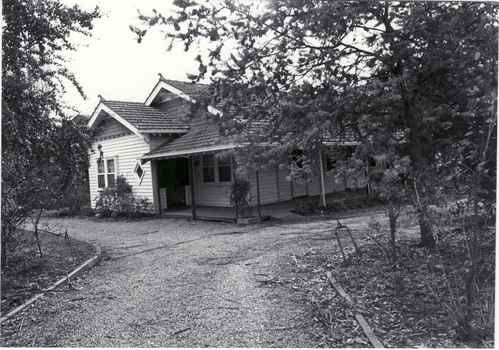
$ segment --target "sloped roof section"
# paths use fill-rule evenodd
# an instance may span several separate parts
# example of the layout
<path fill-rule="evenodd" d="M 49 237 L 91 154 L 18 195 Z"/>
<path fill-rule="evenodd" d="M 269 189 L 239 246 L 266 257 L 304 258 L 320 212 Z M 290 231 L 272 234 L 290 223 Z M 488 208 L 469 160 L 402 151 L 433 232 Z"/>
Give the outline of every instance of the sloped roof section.
<path fill-rule="evenodd" d="M 177 120 L 164 111 L 163 110 L 147 106 L 142 103 L 138 102 L 108 101 L 103 101 L 102 103 L 129 123 L 135 127 L 138 131 L 142 132 L 155 130 L 159 131 L 164 130 L 188 130 L 190 126 Z"/>
<path fill-rule="evenodd" d="M 233 146 L 229 140 L 221 137 L 217 126 L 209 121 L 205 121 L 194 124 L 186 135 L 182 135 L 159 146 L 157 148 L 141 157 L 144 160 L 156 158 L 187 154 L 197 153 L 205 151 L 231 148 Z"/>
<path fill-rule="evenodd" d="M 173 80 L 162 78 L 161 81 L 163 81 L 167 84 L 179 90 L 193 98 L 196 98 L 198 94 L 203 92 L 207 90 L 208 86 L 204 84 L 188 82 L 185 82 Z"/>

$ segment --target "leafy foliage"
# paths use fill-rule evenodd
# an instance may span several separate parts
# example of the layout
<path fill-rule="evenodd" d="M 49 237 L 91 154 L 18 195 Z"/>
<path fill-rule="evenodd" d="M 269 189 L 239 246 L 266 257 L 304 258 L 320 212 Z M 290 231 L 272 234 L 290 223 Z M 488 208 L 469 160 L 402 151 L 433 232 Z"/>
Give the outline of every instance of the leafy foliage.
<path fill-rule="evenodd" d="M 205 50 L 205 55 L 198 55 L 199 72 L 194 81 L 210 76 L 211 91 L 199 105 L 217 106 L 224 114 L 215 118 L 224 137 L 232 137 L 240 144 L 238 162 L 242 167 L 256 168 L 255 160 L 267 159 L 268 163 L 293 164 L 287 156 L 295 149 L 302 149 L 301 167 L 289 167 L 292 173 L 316 172 L 321 153 L 334 157 L 343 141 L 360 142 L 352 158 L 339 163 L 333 171 L 348 173 L 352 176 L 367 169 L 376 193 L 399 207 L 411 203 L 419 222 L 421 240 L 419 246 L 435 247 L 439 224 L 431 217 L 430 209 L 467 199 L 467 214 L 462 217 L 461 225 L 469 255 L 464 283 L 466 293 L 460 295 L 467 303 L 461 314 L 462 328 L 471 341 L 477 335 L 474 327 L 476 295 L 476 273 L 484 266 L 483 245 L 495 205 L 497 124 L 498 28 L 497 17 L 498 7 L 496 3 L 441 2 L 354 2 L 273 1 L 257 5 L 227 1 L 200 3 L 192 1 L 175 1 L 179 11 L 169 19 L 160 15 L 141 17 L 148 28 L 137 32 L 140 38 L 152 26 L 166 26 L 166 38 L 183 41 L 186 51 L 203 40 L 198 50 Z M 395 252 L 395 231 L 398 214 L 393 210 L 390 221 L 392 252 Z M 370 173 L 369 167 L 373 161 L 384 170 Z M 273 147 L 256 147 L 270 142 Z"/>
<path fill-rule="evenodd" d="M 252 212 L 250 203 L 251 199 L 250 194 L 250 183 L 246 180 L 241 178 L 237 178 L 231 185 L 229 192 L 229 202 L 231 206 L 235 208 L 239 216 L 243 218 L 252 217 Z"/>
<path fill-rule="evenodd" d="M 66 107 L 61 101 L 61 97 L 65 90 L 65 84 L 72 84 L 83 94 L 82 90 L 71 73 L 64 66 L 63 51 L 76 49 L 69 39 L 72 32 L 87 35 L 92 28 L 92 21 L 100 16 L 97 8 L 91 13 L 84 12 L 77 7 L 69 8 L 55 1 L 32 1 L 4 0 L 3 4 L 2 67 L 2 264 L 5 262 L 7 247 L 13 238 L 18 227 L 34 210 L 41 210 L 55 204 L 66 189 L 74 184 L 88 168 L 88 156 L 90 145 L 90 131 L 74 123 L 65 116 Z"/>
<path fill-rule="evenodd" d="M 108 186 L 99 193 L 99 197 L 96 198 L 96 209 L 99 213 L 101 217 L 114 217 L 118 216 L 133 217 L 138 216 L 145 211 L 147 211 L 149 204 L 147 198 L 136 199 L 132 193 L 132 185 L 131 187 L 124 176 L 121 175 L 116 178 L 116 182 L 112 186 Z"/>
<path fill-rule="evenodd" d="M 140 40 L 151 27 L 163 27 L 170 46 L 177 40 L 183 42 L 187 51 L 194 45 L 205 53 L 198 56 L 199 74 L 190 78 L 197 81 L 210 76 L 212 89 L 199 104 L 204 107 L 211 105 L 221 109 L 223 115 L 215 118 L 224 137 L 233 137 L 241 146 L 236 156 L 240 167 L 259 168 L 254 159 L 267 159 L 269 163 L 290 166 L 289 154 L 296 148 L 305 150 L 302 161 L 303 167 L 290 167 L 291 172 L 316 172 L 321 152 L 333 156 L 342 142 L 361 142 L 351 160 L 343 164 L 351 176 L 366 169 L 372 159 L 386 167 L 381 179 L 389 186 L 401 181 L 409 186 L 404 190 L 419 212 L 421 245 L 435 246 L 433 232 L 425 218 L 428 206 L 435 202 L 442 188 L 451 182 L 460 191 L 471 183 L 465 174 L 478 169 L 488 169 L 479 187 L 493 197 L 495 173 L 495 150 L 489 149 L 482 161 L 473 156 L 473 150 L 496 140 L 497 58 L 497 3 L 404 2 L 336 2 L 276 1 L 254 4 L 231 1 L 209 2 L 175 1 L 178 10 L 174 16 L 166 17 L 156 12 L 154 16 L 140 16 L 144 29 L 133 28 Z M 416 203 L 416 192 L 429 201 Z M 273 147 L 256 147 L 271 142 Z"/>

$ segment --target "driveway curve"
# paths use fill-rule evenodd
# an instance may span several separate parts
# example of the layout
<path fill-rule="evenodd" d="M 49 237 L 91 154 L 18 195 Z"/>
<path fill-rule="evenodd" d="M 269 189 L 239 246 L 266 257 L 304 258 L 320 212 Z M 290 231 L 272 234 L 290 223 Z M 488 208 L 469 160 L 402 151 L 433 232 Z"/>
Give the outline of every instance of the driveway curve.
<path fill-rule="evenodd" d="M 310 315 L 311 306 L 303 294 L 286 288 L 268 288 L 268 282 L 293 270 L 293 254 L 304 253 L 334 242 L 324 239 L 324 222 L 288 224 L 261 224 L 243 227 L 233 224 L 167 219 L 124 222 L 98 222 L 76 219 L 48 219 L 51 225 L 58 224 L 68 229 L 69 236 L 99 245 L 104 253 L 104 260 L 76 283 L 76 290 L 50 293 L 24 315 L 23 344 L 4 336 L 3 346 L 112 347 L 293 347 L 306 348 L 319 346 L 319 340 L 303 326 L 312 321 Z"/>

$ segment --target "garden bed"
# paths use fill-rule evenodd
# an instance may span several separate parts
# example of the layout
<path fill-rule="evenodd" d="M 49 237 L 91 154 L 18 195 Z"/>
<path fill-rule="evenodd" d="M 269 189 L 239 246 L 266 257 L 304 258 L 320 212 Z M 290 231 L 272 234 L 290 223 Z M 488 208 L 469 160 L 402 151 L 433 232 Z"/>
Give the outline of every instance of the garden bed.
<path fill-rule="evenodd" d="M 95 246 L 89 243 L 80 241 L 70 238 L 65 238 L 64 234 L 56 235 L 48 233 L 42 233 L 40 237 L 42 256 L 40 257 L 39 249 L 32 231 L 25 231 L 21 234 L 24 238 L 23 247 L 16 254 L 8 257 L 5 268 L 2 269 L 1 288 L 2 292 L 1 311 L 2 316 L 19 306 L 70 273 L 84 262 L 96 254 Z"/>
<path fill-rule="evenodd" d="M 417 234 L 417 226 L 410 220 L 402 220 L 398 229 L 398 262 L 396 268 L 388 262 L 387 253 L 371 238 L 364 234 L 370 229 L 367 220 L 352 219 L 340 221 L 351 229 L 362 252 L 359 256 L 346 233 L 340 235 L 347 259 L 344 260 L 337 244 L 326 246 L 324 250 L 295 256 L 297 266 L 307 266 L 308 279 L 301 279 L 301 284 L 293 287 L 308 290 L 312 302 L 316 304 L 315 318 L 322 326 L 321 338 L 337 346 L 348 346 L 348 338 L 342 337 L 347 324 L 355 324 L 354 312 L 361 312 L 385 347 L 494 347 L 494 268 L 493 259 L 483 267 L 477 286 L 480 290 L 480 299 L 475 310 L 477 339 L 470 343 L 459 319 L 463 312 L 464 300 L 463 263 L 467 257 L 458 253 L 465 244 L 465 237 L 460 230 L 448 228 L 447 237 L 442 237 L 437 249 L 418 248 L 414 239 Z M 343 286 L 354 302 L 349 304 L 333 290 L 326 279 L 317 275 L 318 271 L 331 271 L 335 279 Z M 487 236 L 490 240 L 482 248 L 485 256 L 495 257 L 495 237 L 492 229 Z M 377 234 L 377 240 L 388 248 L 389 232 Z M 336 241 L 333 227 L 330 236 L 331 241 Z M 307 281 L 316 281 L 312 286 Z"/>

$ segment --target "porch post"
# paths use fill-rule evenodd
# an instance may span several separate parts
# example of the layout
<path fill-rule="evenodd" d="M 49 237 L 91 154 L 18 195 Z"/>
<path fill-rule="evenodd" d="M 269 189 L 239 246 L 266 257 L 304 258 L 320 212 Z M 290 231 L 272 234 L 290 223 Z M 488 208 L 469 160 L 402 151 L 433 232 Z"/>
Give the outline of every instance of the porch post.
<path fill-rule="evenodd" d="M 237 180 L 236 175 L 236 170 L 235 161 L 233 156 L 231 156 L 231 161 L 233 173 L 234 184 L 235 184 Z M 237 196 L 234 195 L 235 205 L 235 217 L 237 223 L 238 217 L 238 207 Z"/>
<path fill-rule="evenodd" d="M 261 221 L 262 216 L 261 211 L 260 194 L 259 177 L 259 172 L 260 171 L 256 170 L 256 174 L 257 188 L 257 195 L 258 207 L 259 217 Z"/>
<path fill-rule="evenodd" d="M 320 163 L 320 183 L 321 189 L 320 202 L 320 206 L 326 206 L 325 192 L 324 173 L 323 158 L 322 151 L 319 151 Z"/>
<path fill-rule="evenodd" d="M 157 161 L 155 160 L 150 160 L 152 183 L 153 196 L 154 208 L 156 215 L 160 216 L 162 211 L 161 204 L 161 196 L 159 186 L 159 176 L 158 172 Z"/>
<path fill-rule="evenodd" d="M 279 199 L 281 199 L 279 185 L 279 174 L 278 167 L 277 165 L 275 166 L 276 172 L 276 180 L 277 194 L 278 202 L 282 201 Z"/>
<path fill-rule="evenodd" d="M 194 163 L 194 157 L 192 154 L 189 158 L 189 172 L 191 192 L 191 200 L 192 216 L 192 220 L 196 220 L 195 196 L 194 172 L 193 161 Z"/>

